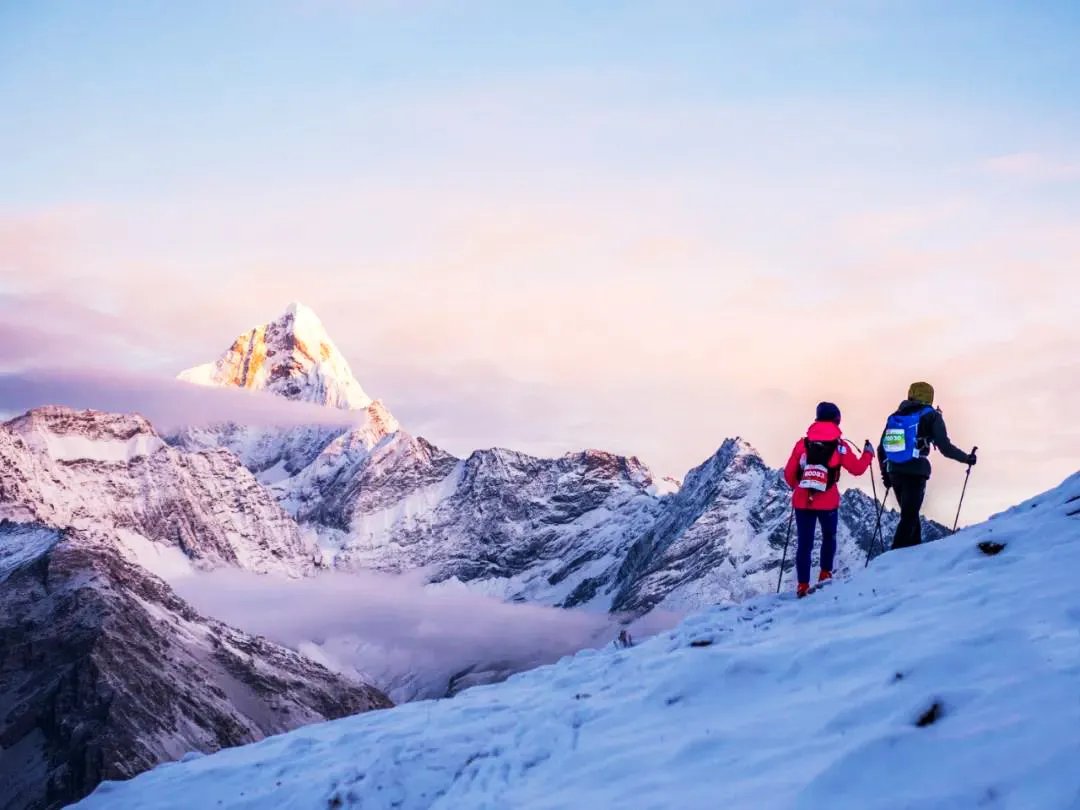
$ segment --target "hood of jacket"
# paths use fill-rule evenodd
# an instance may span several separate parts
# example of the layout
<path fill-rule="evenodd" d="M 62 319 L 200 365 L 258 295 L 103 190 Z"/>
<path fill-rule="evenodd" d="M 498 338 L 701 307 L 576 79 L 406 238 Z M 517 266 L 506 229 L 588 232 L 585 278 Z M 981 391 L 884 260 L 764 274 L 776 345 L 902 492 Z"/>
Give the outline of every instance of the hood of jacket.
<path fill-rule="evenodd" d="M 807 430 L 806 437 L 812 441 L 828 441 L 839 440 L 842 436 L 842 432 L 839 426 L 833 422 L 819 421 L 815 421 Z"/>

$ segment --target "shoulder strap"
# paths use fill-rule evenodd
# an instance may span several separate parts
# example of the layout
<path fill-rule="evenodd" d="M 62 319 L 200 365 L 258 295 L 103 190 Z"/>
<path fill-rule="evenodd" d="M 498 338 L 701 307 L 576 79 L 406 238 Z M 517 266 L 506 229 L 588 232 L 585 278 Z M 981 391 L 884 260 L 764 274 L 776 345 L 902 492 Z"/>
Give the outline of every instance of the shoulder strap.
<path fill-rule="evenodd" d="M 834 455 L 837 460 L 837 464 L 828 466 L 828 483 L 829 487 L 837 485 L 840 477 L 841 471 L 840 447 L 843 440 L 842 437 L 835 441 Z"/>

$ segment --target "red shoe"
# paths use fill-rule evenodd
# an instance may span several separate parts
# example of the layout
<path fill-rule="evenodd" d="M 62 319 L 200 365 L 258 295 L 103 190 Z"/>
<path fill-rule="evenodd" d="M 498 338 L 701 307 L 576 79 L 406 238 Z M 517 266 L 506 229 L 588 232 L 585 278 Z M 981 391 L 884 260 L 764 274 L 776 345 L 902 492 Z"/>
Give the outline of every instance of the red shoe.
<path fill-rule="evenodd" d="M 806 596 L 810 592 L 810 587 L 809 583 L 798 583 L 797 588 L 796 594 L 797 598 L 802 598 Z"/>
<path fill-rule="evenodd" d="M 828 581 L 832 579 L 832 575 L 830 571 L 821 570 L 819 576 L 818 582 L 820 583 Z"/>

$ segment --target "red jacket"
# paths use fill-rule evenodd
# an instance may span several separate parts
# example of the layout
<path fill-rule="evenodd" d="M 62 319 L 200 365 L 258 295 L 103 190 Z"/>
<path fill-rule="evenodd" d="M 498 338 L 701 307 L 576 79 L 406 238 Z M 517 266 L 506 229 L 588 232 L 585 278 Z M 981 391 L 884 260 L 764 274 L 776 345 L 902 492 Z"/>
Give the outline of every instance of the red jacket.
<path fill-rule="evenodd" d="M 785 481 L 793 488 L 792 500 L 794 508 L 827 511 L 838 509 L 840 502 L 840 492 L 835 484 L 823 492 L 799 488 L 800 472 L 805 462 L 805 451 L 804 440 L 800 438 L 794 447 L 784 470 Z M 856 450 L 842 439 L 842 432 L 836 423 L 818 421 L 811 425 L 805 437 L 813 441 L 839 441 L 838 449 L 829 461 L 828 467 L 841 467 L 856 476 L 861 475 L 870 467 L 874 453 L 865 451 L 858 455 Z"/>

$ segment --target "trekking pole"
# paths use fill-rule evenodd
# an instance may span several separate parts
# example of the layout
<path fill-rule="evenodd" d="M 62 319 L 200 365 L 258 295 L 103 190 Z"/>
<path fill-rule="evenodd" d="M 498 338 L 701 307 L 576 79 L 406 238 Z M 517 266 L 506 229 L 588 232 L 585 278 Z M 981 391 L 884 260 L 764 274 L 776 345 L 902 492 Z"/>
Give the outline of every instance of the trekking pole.
<path fill-rule="evenodd" d="M 781 586 L 784 570 L 784 566 L 786 562 L 786 554 L 790 540 L 794 516 L 794 507 L 792 507 L 790 514 L 789 519 L 780 570 L 776 594 L 780 593 Z"/>
<path fill-rule="evenodd" d="M 877 511 L 877 515 L 875 529 L 872 535 L 871 542 L 868 546 L 866 560 L 864 564 L 864 568 L 868 566 L 869 560 L 873 549 L 877 541 L 878 529 L 880 526 L 880 522 L 883 508 L 882 503 L 879 503 L 876 492 L 876 481 L 874 475 L 874 470 L 873 459 L 871 459 L 870 471 L 873 495 Z"/>
<path fill-rule="evenodd" d="M 960 514 L 972 466 L 973 465 L 969 464 L 966 471 L 962 492 L 956 515 L 951 533 L 956 534 Z M 971 452 L 972 456 L 976 453 L 978 449 L 976 445 Z"/>
<path fill-rule="evenodd" d="M 875 527 L 867 552 L 864 568 L 867 567 L 873 551 L 877 543 L 878 536 L 881 531 L 881 523 L 885 502 L 887 499 L 889 490 L 887 487 L 884 498 L 879 504 L 877 497 L 876 490 L 876 481 L 874 477 L 874 457 L 871 458 L 870 470 L 873 495 L 877 512 Z"/>
<path fill-rule="evenodd" d="M 877 517 L 874 534 L 870 545 L 868 549 L 864 568 L 868 566 L 873 550 L 879 545 L 878 541 L 880 536 L 880 544 L 884 550 L 883 530 L 881 524 L 886 503 L 890 492 L 890 488 L 886 488 L 885 493 L 878 508 Z M 875 486 L 875 500 L 876 498 L 876 484 Z"/>

